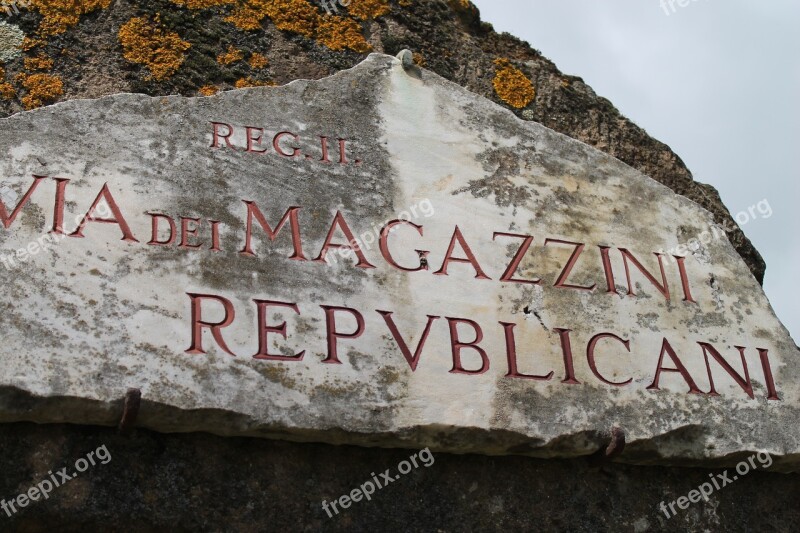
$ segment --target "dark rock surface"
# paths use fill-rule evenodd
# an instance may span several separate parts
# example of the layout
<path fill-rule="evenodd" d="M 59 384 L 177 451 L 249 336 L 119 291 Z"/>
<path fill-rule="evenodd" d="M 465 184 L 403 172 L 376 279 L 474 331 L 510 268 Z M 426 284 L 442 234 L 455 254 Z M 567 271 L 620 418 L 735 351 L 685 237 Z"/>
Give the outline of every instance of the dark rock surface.
<path fill-rule="evenodd" d="M 71 471 L 76 460 L 104 444 L 112 460 L 96 465 L 52 491 L 48 499 L 34 502 L 10 518 L 0 510 L 0 531 L 44 532 L 49 531 L 442 531 L 716 531 L 795 531 L 800 517 L 800 476 L 753 471 L 712 494 L 709 502 L 696 503 L 668 520 L 658 508 L 660 501 L 675 501 L 722 471 L 715 470 L 629 466 L 614 464 L 595 468 L 586 460 L 560 461 L 523 458 L 435 454 L 433 464 L 416 469 L 330 519 L 320 504 L 340 497 L 389 468 L 395 476 L 397 466 L 416 450 L 387 450 L 221 437 L 204 434 L 165 435 L 137 429 L 127 439 L 108 428 L 18 423 L 0 426 L 0 497 L 11 499 L 65 466 Z"/>

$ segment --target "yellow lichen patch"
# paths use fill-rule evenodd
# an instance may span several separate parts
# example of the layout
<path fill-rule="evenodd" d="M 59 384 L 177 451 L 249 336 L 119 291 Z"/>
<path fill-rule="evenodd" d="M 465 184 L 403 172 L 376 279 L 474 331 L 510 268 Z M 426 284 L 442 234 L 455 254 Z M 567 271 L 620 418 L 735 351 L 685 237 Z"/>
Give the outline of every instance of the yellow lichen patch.
<path fill-rule="evenodd" d="M 205 96 L 211 96 L 219 92 L 219 88 L 213 85 L 207 85 L 202 87 L 198 90 L 198 91 L 200 95 Z"/>
<path fill-rule="evenodd" d="M 352 0 L 352 2 L 348 9 L 349 14 L 356 17 L 364 20 L 373 19 L 386 14 L 390 11 L 390 8 L 388 0 Z"/>
<path fill-rule="evenodd" d="M 249 65 L 254 69 L 261 69 L 265 67 L 268 63 L 268 58 L 260 53 L 254 52 L 248 61 Z"/>
<path fill-rule="evenodd" d="M 316 7 L 305 0 L 256 0 L 255 2 L 249 1 L 255 3 L 260 3 L 264 6 L 263 11 L 272 21 L 278 29 L 300 34 L 309 37 L 313 35 L 315 27 L 318 22 L 319 16 Z"/>
<path fill-rule="evenodd" d="M 134 17 L 121 27 L 118 36 L 123 48 L 125 59 L 131 62 L 144 65 L 149 69 L 153 79 L 160 80 L 166 79 L 176 72 L 185 59 L 185 52 L 191 47 L 190 43 L 182 40 L 178 34 L 161 27 L 160 18 L 157 14 L 152 22 L 143 17 Z"/>
<path fill-rule="evenodd" d="M 46 71 L 52 69 L 54 62 L 52 59 L 42 54 L 32 57 L 24 58 L 24 69 L 30 71 L 41 70 Z"/>
<path fill-rule="evenodd" d="M 317 30 L 317 41 L 327 47 L 333 50 L 341 50 L 347 48 L 362 53 L 369 51 L 373 48 L 366 41 L 361 33 L 362 29 L 358 23 L 351 19 L 329 15 L 325 15 L 319 24 Z"/>
<path fill-rule="evenodd" d="M 230 44 L 226 52 L 217 56 L 217 62 L 223 65 L 227 65 L 240 60 L 244 58 L 244 53 L 240 50 L 231 45 Z"/>
<path fill-rule="evenodd" d="M 6 82 L 2 82 L 0 85 L 0 96 L 5 100 L 10 100 L 16 97 L 16 91 L 10 83 Z"/>
<path fill-rule="evenodd" d="M 264 81 L 256 80 L 252 78 L 241 78 L 235 82 L 235 87 L 238 88 L 259 87 L 262 86 L 275 86 L 276 84 L 270 81 Z"/>
<path fill-rule="evenodd" d="M 212 7 L 230 4 L 236 2 L 236 0 L 170 0 L 175 4 L 186 7 L 192 10 L 197 10 L 210 8 Z"/>
<path fill-rule="evenodd" d="M 32 109 L 57 100 L 63 93 L 63 82 L 58 76 L 54 76 L 49 74 L 39 73 L 29 75 L 25 73 L 19 73 L 15 79 L 21 83 L 28 93 L 21 99 L 25 109 Z"/>
<path fill-rule="evenodd" d="M 534 99 L 535 91 L 532 82 L 520 70 L 515 67 L 506 59 L 495 59 L 496 73 L 493 82 L 494 89 L 499 98 L 511 106 L 520 109 L 526 107 Z"/>
<path fill-rule="evenodd" d="M 260 28 L 261 19 L 269 17 L 278 29 L 300 34 L 310 38 L 313 34 L 319 18 L 317 8 L 306 0 L 246 0 L 243 4 L 236 8 L 225 20 L 244 30 L 255 30 Z"/>
<path fill-rule="evenodd" d="M 415 52 L 412 55 L 414 63 L 418 66 L 423 67 L 427 64 L 424 58 L 421 53 Z"/>
<path fill-rule="evenodd" d="M 22 51 L 28 51 L 32 49 L 46 44 L 46 40 L 43 39 L 33 38 L 26 36 L 23 40 L 21 47 Z"/>
<path fill-rule="evenodd" d="M 254 9 L 245 5 L 241 5 L 234 9 L 230 15 L 225 18 L 225 21 L 233 24 L 240 29 L 248 31 L 253 31 L 261 28 L 261 21 L 265 15 L 256 9 Z"/>
<path fill-rule="evenodd" d="M 16 91 L 10 83 L 6 82 L 2 82 L 0 85 L 0 95 L 3 99 L 8 100 L 13 99 L 16 95 Z M 0 80 L 4 80 L 6 75 L 5 69 L 0 66 Z"/>
<path fill-rule="evenodd" d="M 399 0 L 399 2 L 398 2 L 401 7 L 408 7 L 413 4 L 412 0 Z"/>
<path fill-rule="evenodd" d="M 28 0 L 30 6 L 41 14 L 42 18 L 38 31 L 42 35 L 56 35 L 64 32 L 71 26 L 77 24 L 81 16 L 101 8 L 107 8 L 110 4 L 112 0 Z"/>

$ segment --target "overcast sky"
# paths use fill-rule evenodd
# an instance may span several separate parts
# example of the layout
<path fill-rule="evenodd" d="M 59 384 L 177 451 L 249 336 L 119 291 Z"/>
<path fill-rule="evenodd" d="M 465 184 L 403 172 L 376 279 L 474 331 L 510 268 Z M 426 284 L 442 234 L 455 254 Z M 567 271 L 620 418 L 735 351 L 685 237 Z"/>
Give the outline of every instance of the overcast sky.
<path fill-rule="evenodd" d="M 607 3 L 594 0 L 472 0 L 480 8 L 483 20 L 492 23 L 498 32 L 505 31 L 523 39 L 556 63 L 562 72 L 582 77 L 598 94 L 609 99 L 627 117 L 672 148 L 684 160 L 697 181 L 713 184 L 734 216 L 765 199 L 773 215 L 750 217 L 741 227 L 767 261 L 765 288 L 778 316 L 791 332 L 795 342 L 800 342 L 800 291 L 795 285 L 800 277 L 800 118 L 800 27 L 800 3 L 796 0 L 674 0 L 674 10 L 660 0 L 616 0 Z"/>

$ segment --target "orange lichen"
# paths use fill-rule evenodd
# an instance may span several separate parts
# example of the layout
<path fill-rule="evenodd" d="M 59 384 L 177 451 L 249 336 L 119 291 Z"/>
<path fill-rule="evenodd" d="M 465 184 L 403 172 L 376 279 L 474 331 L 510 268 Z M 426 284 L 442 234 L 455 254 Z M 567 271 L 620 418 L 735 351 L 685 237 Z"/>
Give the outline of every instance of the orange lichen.
<path fill-rule="evenodd" d="M 16 91 L 10 83 L 6 82 L 2 82 L 0 85 L 0 97 L 6 100 L 10 100 L 16 97 Z"/>
<path fill-rule="evenodd" d="M 175 4 L 189 8 L 187 9 L 196 10 L 204 9 L 234 3 L 238 0 L 170 0 Z"/>
<path fill-rule="evenodd" d="M 236 48 L 232 45 L 229 45 L 226 52 L 217 56 L 217 62 L 223 65 L 227 65 L 240 60 L 244 58 L 244 53 L 240 50 Z"/>
<path fill-rule="evenodd" d="M 300 34 L 311 38 L 319 18 L 318 9 L 306 0 L 245 0 L 245 2 L 236 8 L 225 20 L 244 30 L 255 30 L 260 28 L 261 19 L 269 17 L 278 29 Z"/>
<path fill-rule="evenodd" d="M 318 22 L 319 16 L 317 8 L 305 0 L 255 0 L 250 0 L 251 3 L 260 4 L 264 6 L 262 10 L 272 21 L 278 29 L 300 34 L 309 37 L 313 35 L 314 29 Z"/>
<path fill-rule="evenodd" d="M 347 48 L 362 53 L 367 52 L 373 48 L 367 43 L 362 34 L 362 28 L 358 23 L 351 19 L 329 15 L 326 15 L 322 17 L 317 29 L 317 41 L 327 47 L 333 50 L 341 50 Z"/>
<path fill-rule="evenodd" d="M 259 87 L 264 86 L 275 86 L 276 84 L 270 81 L 264 81 L 256 80 L 252 78 L 241 78 L 235 82 L 235 87 L 238 88 Z"/>
<path fill-rule="evenodd" d="M 254 69 L 261 69 L 265 67 L 268 63 L 268 58 L 260 53 L 254 52 L 248 61 L 249 65 Z"/>
<path fill-rule="evenodd" d="M 52 59 L 42 54 L 32 57 L 24 58 L 24 69 L 29 71 L 40 70 L 46 71 L 52 69 L 54 62 Z"/>
<path fill-rule="evenodd" d="M 13 99 L 16 95 L 16 91 L 10 83 L 6 82 L 2 82 L 0 85 L 0 95 L 3 99 L 8 100 Z M 6 75 L 5 69 L 0 66 L 0 80 L 4 79 Z"/>
<path fill-rule="evenodd" d="M 535 90 L 532 83 L 525 75 L 525 74 L 515 67 L 507 59 L 501 58 L 495 60 L 496 72 L 493 82 L 494 89 L 499 98 L 511 106 L 520 109 L 526 107 L 535 98 Z"/>
<path fill-rule="evenodd" d="M 21 99 L 25 109 L 32 109 L 56 100 L 63 94 L 63 82 L 59 77 L 43 73 L 29 74 L 22 72 L 14 78 L 21 83 L 28 93 Z"/>
<path fill-rule="evenodd" d="M 421 53 L 415 52 L 412 55 L 414 63 L 418 66 L 423 67 L 427 64 L 424 58 Z"/>
<path fill-rule="evenodd" d="M 42 18 L 38 31 L 42 35 L 56 35 L 64 32 L 71 26 L 77 24 L 81 16 L 101 8 L 107 8 L 112 0 L 29 0 L 29 5 L 41 14 Z"/>
<path fill-rule="evenodd" d="M 190 43 L 183 41 L 177 33 L 168 30 L 161 26 L 160 16 L 156 15 L 155 19 L 151 22 L 146 17 L 135 17 L 131 19 L 121 27 L 118 36 L 123 48 L 125 59 L 131 62 L 144 65 L 149 69 L 152 79 L 163 80 L 175 73 L 185 60 L 185 52 L 191 47 Z"/>
<path fill-rule="evenodd" d="M 352 2 L 348 9 L 349 14 L 356 17 L 364 20 L 373 19 L 386 14 L 390 11 L 388 0 L 352 0 Z"/>
<path fill-rule="evenodd" d="M 207 85 L 202 87 L 198 90 L 198 91 L 200 95 L 205 96 L 211 96 L 219 92 L 219 88 L 213 85 Z"/>
<path fill-rule="evenodd" d="M 25 36 L 21 45 L 21 49 L 24 51 L 28 51 L 32 49 L 46 44 L 46 40 L 42 39 L 35 38 L 31 38 L 27 36 Z"/>
<path fill-rule="evenodd" d="M 233 24 L 240 29 L 248 31 L 253 31 L 261 28 L 261 21 L 265 15 L 258 10 L 244 5 L 240 5 L 233 10 L 224 20 Z"/>

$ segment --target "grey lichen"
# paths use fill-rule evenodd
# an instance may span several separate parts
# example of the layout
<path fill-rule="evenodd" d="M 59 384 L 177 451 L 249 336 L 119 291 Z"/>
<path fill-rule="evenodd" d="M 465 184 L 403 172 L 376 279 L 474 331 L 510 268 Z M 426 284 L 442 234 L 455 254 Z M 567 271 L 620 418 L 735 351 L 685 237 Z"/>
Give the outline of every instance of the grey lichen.
<path fill-rule="evenodd" d="M 18 26 L 2 21 L 0 21 L 0 61 L 5 63 L 17 57 L 21 54 L 21 47 L 25 34 Z"/>

